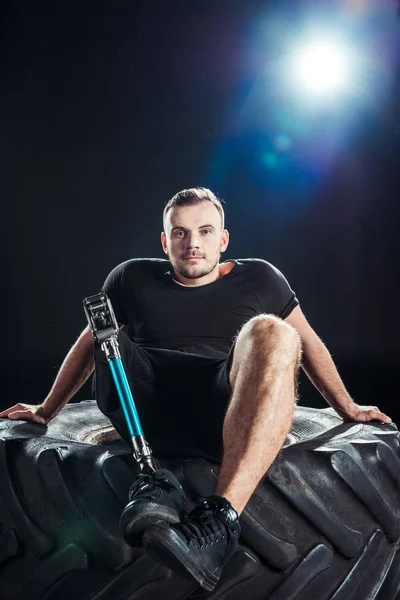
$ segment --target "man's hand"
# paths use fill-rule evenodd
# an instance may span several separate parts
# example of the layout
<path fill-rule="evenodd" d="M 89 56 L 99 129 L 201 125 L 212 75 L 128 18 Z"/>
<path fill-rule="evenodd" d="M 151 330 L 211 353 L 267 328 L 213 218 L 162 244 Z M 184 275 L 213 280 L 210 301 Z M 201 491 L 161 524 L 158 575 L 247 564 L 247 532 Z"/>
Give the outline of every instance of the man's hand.
<path fill-rule="evenodd" d="M 367 422 L 375 420 L 379 421 L 382 423 L 388 424 L 392 423 L 392 419 L 388 416 L 380 411 L 380 409 L 376 406 L 372 406 L 360 405 L 353 403 L 349 408 L 345 409 L 341 408 L 342 409 L 336 408 L 336 410 L 345 422 L 357 421 L 355 422 Z"/>
<path fill-rule="evenodd" d="M 1 412 L 0 413 L 0 418 L 6 418 L 14 420 L 25 420 L 34 422 L 39 423 L 45 425 L 51 420 L 52 416 L 48 415 L 44 410 L 42 405 L 34 405 L 19 403 Z"/>

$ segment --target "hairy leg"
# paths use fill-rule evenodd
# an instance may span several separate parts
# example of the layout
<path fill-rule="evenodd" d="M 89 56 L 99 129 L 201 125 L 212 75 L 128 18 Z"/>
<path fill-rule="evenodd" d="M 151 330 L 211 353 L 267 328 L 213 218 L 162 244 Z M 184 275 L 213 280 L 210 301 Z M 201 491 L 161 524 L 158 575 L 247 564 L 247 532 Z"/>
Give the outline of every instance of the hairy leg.
<path fill-rule="evenodd" d="M 298 371 L 301 353 L 299 336 L 293 328 L 280 319 L 270 315 L 261 315 L 250 320 L 239 333 L 235 347 L 230 377 L 233 392 L 223 425 L 224 453 L 217 486 L 215 494 L 228 499 L 240 515 L 258 483 L 273 462 L 284 442 L 291 425 L 295 403 Z"/>

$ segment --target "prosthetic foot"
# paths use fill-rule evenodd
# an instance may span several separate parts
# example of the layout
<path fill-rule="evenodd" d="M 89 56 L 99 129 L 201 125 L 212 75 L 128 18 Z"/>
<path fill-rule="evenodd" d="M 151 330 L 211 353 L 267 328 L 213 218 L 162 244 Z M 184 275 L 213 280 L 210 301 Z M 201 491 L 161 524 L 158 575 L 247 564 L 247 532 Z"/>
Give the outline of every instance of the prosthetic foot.
<path fill-rule="evenodd" d="M 182 488 L 178 480 L 169 470 L 159 469 L 152 474 L 140 474 L 129 490 L 129 502 L 121 515 L 120 526 L 126 542 L 132 546 L 141 546 L 143 533 L 150 525 L 177 524 L 186 512 L 186 499 Z"/>

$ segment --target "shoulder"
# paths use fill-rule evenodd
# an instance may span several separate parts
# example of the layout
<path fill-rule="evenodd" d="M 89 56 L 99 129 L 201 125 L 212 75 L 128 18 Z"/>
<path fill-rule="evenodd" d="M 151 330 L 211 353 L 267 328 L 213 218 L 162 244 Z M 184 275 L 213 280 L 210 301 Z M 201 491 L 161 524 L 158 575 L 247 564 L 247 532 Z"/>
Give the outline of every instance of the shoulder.
<path fill-rule="evenodd" d="M 271 263 L 263 259 L 255 258 L 248 258 L 246 259 L 237 259 L 236 263 L 241 266 L 243 270 L 256 277 L 273 279 L 283 277 L 283 273 Z"/>
<path fill-rule="evenodd" d="M 247 271 L 244 278 L 257 294 L 261 302 L 263 308 L 263 312 L 273 314 L 284 320 L 298 303 L 296 296 L 289 283 L 280 270 L 270 263 L 262 259 L 244 259 L 239 261 Z"/>
<path fill-rule="evenodd" d="M 110 273 L 114 277 L 128 277 L 132 275 L 149 273 L 149 274 L 161 272 L 170 266 L 169 260 L 154 258 L 134 258 L 123 262 L 114 267 Z"/>

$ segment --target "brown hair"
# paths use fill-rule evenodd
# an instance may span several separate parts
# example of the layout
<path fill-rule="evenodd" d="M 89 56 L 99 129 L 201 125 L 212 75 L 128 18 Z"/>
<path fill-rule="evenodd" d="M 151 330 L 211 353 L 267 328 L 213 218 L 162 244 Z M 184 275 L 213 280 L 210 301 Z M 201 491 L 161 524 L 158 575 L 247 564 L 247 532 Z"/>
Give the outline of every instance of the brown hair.
<path fill-rule="evenodd" d="M 222 229 L 224 229 L 224 211 L 221 202 L 213 192 L 207 188 L 201 187 L 197 187 L 195 188 L 185 189 L 180 191 L 171 198 L 166 205 L 163 212 L 163 220 L 165 219 L 166 215 L 171 208 L 175 206 L 186 206 L 195 205 L 205 201 L 211 202 L 217 209 L 220 214 L 222 222 Z"/>

